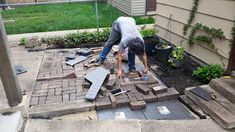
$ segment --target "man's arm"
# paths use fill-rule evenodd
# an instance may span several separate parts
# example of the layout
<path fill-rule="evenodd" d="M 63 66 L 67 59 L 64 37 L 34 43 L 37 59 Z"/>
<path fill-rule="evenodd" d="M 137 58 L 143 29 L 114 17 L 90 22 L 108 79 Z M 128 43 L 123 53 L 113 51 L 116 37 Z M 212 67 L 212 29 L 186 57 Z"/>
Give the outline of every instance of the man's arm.
<path fill-rule="evenodd" d="M 118 78 L 122 78 L 122 53 L 119 49 L 118 51 L 118 63 L 117 61 L 118 65 Z"/>
<path fill-rule="evenodd" d="M 147 61 L 147 56 L 145 52 L 144 53 L 143 57 L 144 69 L 144 73 L 146 74 L 148 70 Z"/>

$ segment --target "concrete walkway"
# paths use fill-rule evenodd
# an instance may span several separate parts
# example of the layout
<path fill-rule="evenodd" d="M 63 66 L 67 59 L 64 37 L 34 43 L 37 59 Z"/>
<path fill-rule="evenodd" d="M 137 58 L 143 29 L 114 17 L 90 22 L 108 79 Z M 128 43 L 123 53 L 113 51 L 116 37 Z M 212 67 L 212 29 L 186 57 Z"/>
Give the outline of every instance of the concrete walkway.
<path fill-rule="evenodd" d="M 24 107 L 24 105 L 27 106 L 29 99 L 34 83 L 36 79 L 37 74 L 39 69 L 44 52 L 45 51 L 39 52 L 29 52 L 22 46 L 12 46 L 11 44 L 10 48 L 13 64 L 14 65 L 22 65 L 25 69 L 26 67 L 27 72 L 22 74 L 17 75 L 22 91 L 24 91 L 25 94 L 24 99 L 20 107 Z M 5 94 L 2 84 L 1 79 L 0 80 L 0 111 L 16 111 L 20 109 L 22 109 L 18 107 L 12 108 L 9 107 Z"/>
<path fill-rule="evenodd" d="M 133 132 L 186 132 L 209 132 L 207 131 L 214 132 L 228 132 L 228 130 L 225 130 L 221 128 L 215 123 L 211 120 L 210 119 L 206 120 L 159 120 L 151 121 L 129 120 L 107 120 L 103 121 L 93 120 L 53 120 L 55 121 L 47 120 L 34 120 L 32 119 L 27 121 L 25 132 L 79 132 Z M 231 132 L 235 130 L 230 130 Z"/>

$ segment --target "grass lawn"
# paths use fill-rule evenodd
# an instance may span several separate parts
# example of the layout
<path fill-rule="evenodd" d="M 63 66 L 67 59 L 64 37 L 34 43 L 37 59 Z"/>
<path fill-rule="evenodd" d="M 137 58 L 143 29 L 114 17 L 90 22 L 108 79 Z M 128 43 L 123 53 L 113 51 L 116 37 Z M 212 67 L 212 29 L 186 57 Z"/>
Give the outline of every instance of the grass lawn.
<path fill-rule="evenodd" d="M 49 31 L 68 30 L 79 29 L 92 28 L 96 28 L 96 22 L 95 3 L 65 3 L 61 4 L 57 4 L 37 5 L 30 6 L 18 7 L 13 10 L 6 10 L 2 11 L 2 15 L 4 20 L 10 20 L 5 22 L 5 26 L 7 34 L 18 34 L 22 33 L 43 32 Z M 123 13 L 110 5 L 103 3 L 98 3 L 99 17 L 99 27 L 110 27 L 115 19 L 119 16 L 125 15 Z M 151 17 L 144 17 L 146 18 L 138 17 L 134 17 L 137 23 L 137 24 L 141 24 L 154 23 L 155 20 Z"/>

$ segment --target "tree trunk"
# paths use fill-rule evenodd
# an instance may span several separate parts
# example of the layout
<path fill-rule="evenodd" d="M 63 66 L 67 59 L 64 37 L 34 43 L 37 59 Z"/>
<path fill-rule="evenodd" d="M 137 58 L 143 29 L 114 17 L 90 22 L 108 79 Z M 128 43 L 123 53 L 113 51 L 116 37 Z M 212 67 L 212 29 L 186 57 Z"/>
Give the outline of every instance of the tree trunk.
<path fill-rule="evenodd" d="M 233 38 L 232 48 L 231 51 L 230 55 L 227 69 L 226 73 L 230 74 L 231 72 L 231 71 L 235 70 L 235 38 Z"/>

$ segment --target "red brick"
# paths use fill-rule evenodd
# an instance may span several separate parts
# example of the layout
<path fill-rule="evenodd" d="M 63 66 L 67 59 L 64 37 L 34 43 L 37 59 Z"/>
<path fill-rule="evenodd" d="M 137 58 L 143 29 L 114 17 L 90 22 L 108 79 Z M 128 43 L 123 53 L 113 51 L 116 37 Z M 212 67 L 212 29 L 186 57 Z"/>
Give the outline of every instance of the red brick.
<path fill-rule="evenodd" d="M 87 81 L 84 81 L 84 83 L 82 85 L 83 88 L 88 89 L 90 88 L 91 85 L 92 84 Z"/>
<path fill-rule="evenodd" d="M 39 101 L 39 97 L 32 97 L 30 101 L 30 105 L 32 106 L 33 105 L 37 105 Z"/>
<path fill-rule="evenodd" d="M 114 95 L 110 93 L 109 96 L 112 104 L 112 108 L 116 108 L 117 103 L 116 99 Z"/>
<path fill-rule="evenodd" d="M 146 102 L 144 101 L 137 101 L 135 102 L 130 102 L 130 105 L 131 109 L 136 110 L 144 109 L 146 106 Z"/>
<path fill-rule="evenodd" d="M 70 73 L 64 76 L 63 79 L 72 79 L 77 77 L 75 73 L 73 72 L 74 73 Z"/>
<path fill-rule="evenodd" d="M 62 85 L 63 89 L 65 87 L 69 87 L 69 83 L 67 78 L 66 81 L 64 78 L 63 83 L 63 87 Z"/>
<path fill-rule="evenodd" d="M 157 87 L 153 87 L 153 91 L 155 94 L 159 94 L 162 93 L 167 92 L 167 88 L 164 86 L 155 86 Z"/>
<path fill-rule="evenodd" d="M 113 79 L 109 80 L 105 87 L 110 90 L 112 90 L 114 87 L 116 83 L 116 79 Z"/>
<path fill-rule="evenodd" d="M 137 101 L 137 100 L 134 94 L 132 93 L 128 93 L 127 95 L 130 101 L 130 102 L 134 102 Z"/>
<path fill-rule="evenodd" d="M 135 94 L 134 92 L 135 98 L 136 96 L 137 101 L 144 101 L 144 99 L 141 93 L 137 92 Z"/>
<path fill-rule="evenodd" d="M 164 100 L 177 99 L 179 96 L 179 92 L 174 88 L 168 88 L 167 92 L 159 94 L 157 94 L 159 102 L 160 101 Z"/>
<path fill-rule="evenodd" d="M 149 88 L 151 88 L 156 87 L 161 85 L 159 84 L 149 84 L 149 86 L 148 84 Z"/>
<path fill-rule="evenodd" d="M 75 93 L 76 91 L 76 89 L 70 89 L 62 91 L 63 96 L 65 94 Z"/>
<path fill-rule="evenodd" d="M 64 94 L 62 95 L 63 99 L 63 102 L 68 102 L 69 100 L 69 94 Z"/>
<path fill-rule="evenodd" d="M 112 108 L 112 104 L 110 98 L 108 97 L 102 97 L 104 98 L 100 98 L 96 99 L 96 110 L 100 110 Z"/>
<path fill-rule="evenodd" d="M 148 76 L 147 84 L 159 84 L 158 80 L 156 80 L 153 76 L 149 75 L 151 76 Z"/>
<path fill-rule="evenodd" d="M 131 72 L 126 76 L 129 78 L 135 78 L 139 77 L 139 76 L 138 72 Z"/>
<path fill-rule="evenodd" d="M 38 104 L 45 104 L 46 102 L 46 96 L 41 96 L 40 98 L 39 96 L 39 100 Z"/>
<path fill-rule="evenodd" d="M 106 88 L 102 86 L 99 91 L 99 92 L 102 96 L 106 96 L 107 92 L 107 89 Z"/>
<path fill-rule="evenodd" d="M 136 88 L 133 84 L 130 84 L 122 86 L 123 90 L 127 91 L 130 90 L 132 91 L 136 89 Z"/>
<path fill-rule="evenodd" d="M 134 84 L 142 84 L 147 85 L 147 81 L 141 80 L 137 81 L 133 81 Z"/>
<path fill-rule="evenodd" d="M 43 82 L 41 89 L 48 89 L 48 83 L 46 81 L 44 84 Z"/>
<path fill-rule="evenodd" d="M 137 90 L 142 93 L 146 95 L 149 94 L 150 88 L 147 86 L 141 84 L 137 84 L 136 87 Z"/>
<path fill-rule="evenodd" d="M 49 89 L 48 92 L 48 96 L 54 96 L 55 94 L 55 89 Z"/>
<path fill-rule="evenodd" d="M 61 95 L 62 93 L 62 88 L 55 88 L 55 95 Z"/>
<path fill-rule="evenodd" d="M 75 80 L 74 79 L 70 79 L 68 83 L 69 83 L 69 87 L 74 87 L 75 85 Z"/>
<path fill-rule="evenodd" d="M 142 95 L 145 101 L 145 102 L 149 103 L 153 102 L 157 102 L 158 101 L 158 97 L 152 93 L 152 91 L 150 91 L 150 93 L 147 95 Z"/>
<path fill-rule="evenodd" d="M 76 100 L 76 94 L 74 93 L 70 93 L 69 96 L 69 100 L 72 101 Z"/>

